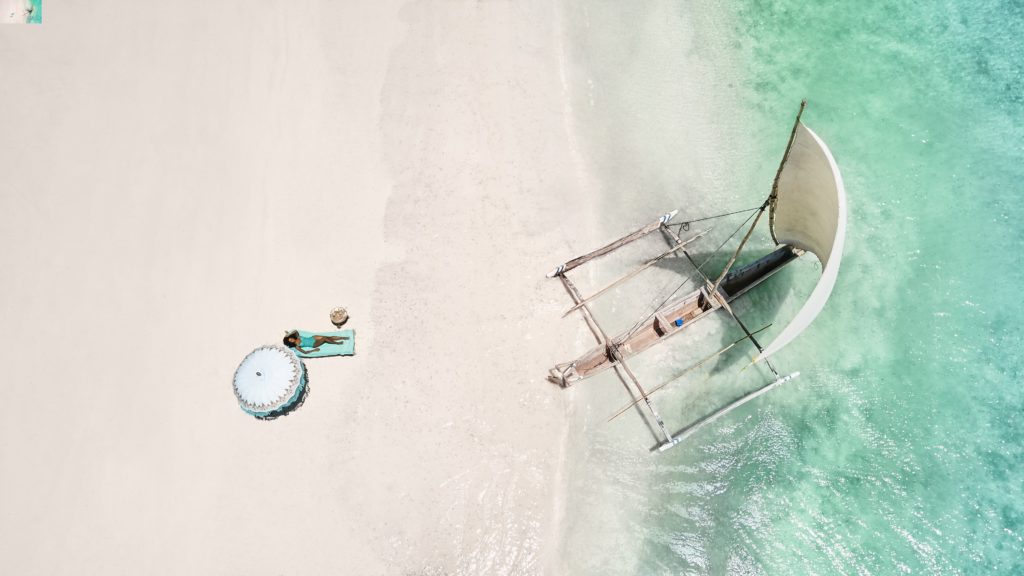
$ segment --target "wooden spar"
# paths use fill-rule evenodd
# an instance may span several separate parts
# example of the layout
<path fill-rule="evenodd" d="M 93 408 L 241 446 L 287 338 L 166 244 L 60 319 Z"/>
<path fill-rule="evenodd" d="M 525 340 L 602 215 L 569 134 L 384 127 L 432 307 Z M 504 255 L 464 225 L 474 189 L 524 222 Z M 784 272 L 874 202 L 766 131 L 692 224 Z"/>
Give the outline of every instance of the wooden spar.
<path fill-rule="evenodd" d="M 772 208 L 770 212 L 769 223 L 769 227 L 772 239 L 777 246 L 779 243 L 774 232 L 774 212 L 778 194 L 778 187 L 783 169 L 788 160 L 800 121 L 803 112 L 807 103 L 805 98 L 801 102 L 783 157 L 775 176 L 769 198 L 769 202 Z"/>
<path fill-rule="evenodd" d="M 766 200 L 760 208 L 753 222 L 741 242 L 714 284 L 711 290 L 713 294 L 717 292 L 719 286 L 726 276 L 732 266 L 733 266 L 741 251 L 752 234 L 761 217 L 764 213 L 769 204 L 769 200 Z"/>
<path fill-rule="evenodd" d="M 576 310 L 586 303 L 588 303 L 618 285 L 634 277 L 641 272 L 652 266 L 667 256 L 680 250 L 684 249 L 686 245 L 693 242 L 707 234 L 711 229 L 709 228 L 682 242 L 677 242 L 676 246 L 660 254 L 654 258 L 649 260 L 640 267 L 609 284 L 581 301 L 566 311 L 563 315 L 563 317 Z"/>
<path fill-rule="evenodd" d="M 710 280 L 703 272 L 693 259 L 689 252 L 683 249 L 682 253 L 687 259 L 698 273 L 702 276 L 707 283 L 710 284 Z M 662 230 L 677 244 L 682 242 L 678 234 L 666 225 L 662 224 Z"/>
<path fill-rule="evenodd" d="M 722 306 L 736 322 L 755 346 L 759 353 L 764 352 L 762 347 L 754 336 L 734 312 L 731 307 L 721 293 L 715 292 L 716 296 L 722 305 Z M 765 363 L 778 379 L 779 375 L 775 368 L 765 359 Z"/>
<path fill-rule="evenodd" d="M 582 306 L 582 312 L 585 320 L 597 339 L 599 344 L 607 347 L 608 339 L 606 334 L 597 322 L 588 306 Z M 578 301 L 578 291 L 570 279 L 563 275 L 558 276 L 575 301 Z"/>
<path fill-rule="evenodd" d="M 772 215 L 770 221 L 774 216 L 774 205 L 777 200 L 778 186 L 784 166 L 789 157 L 799 123 L 806 104 L 806 100 L 802 100 L 784 155 L 776 174 L 769 197 L 761 207 L 753 223 L 713 286 L 712 293 L 716 293 L 719 286 L 736 260 L 767 207 L 772 206 Z M 773 241 L 778 244 L 774 231 L 773 222 L 770 222 L 769 228 Z"/>
<path fill-rule="evenodd" d="M 666 444 L 674 445 L 676 442 L 673 437 L 668 431 L 663 420 L 639 382 L 635 375 L 627 365 L 616 347 L 612 345 L 609 350 L 618 363 L 629 376 L 640 393 L 642 399 L 646 404 L 649 410 L 654 417 L 666 440 Z"/>
<path fill-rule="evenodd" d="M 714 289 L 708 295 L 713 295 L 721 302 L 722 306 L 737 323 L 743 331 L 747 339 L 748 337 L 760 353 L 763 349 L 759 343 L 753 335 L 762 330 L 751 333 L 739 318 L 732 310 L 727 301 L 717 290 L 717 282 Z M 706 282 L 711 283 L 710 279 L 699 269 L 688 253 L 684 250 L 683 252 L 698 271 L 704 278 Z M 679 236 L 667 226 L 662 227 L 674 240 L 678 242 Z M 774 367 L 765 360 L 766 364 L 773 373 L 778 377 L 778 373 Z M 751 232 L 758 221 L 755 219 L 754 225 L 751 226 Z M 719 283 L 724 278 L 725 272 L 719 279 Z M 744 238 L 744 243 L 750 234 L 749 230 L 746 238 Z M 761 214 L 765 208 L 762 207 Z M 733 261 L 736 259 L 734 255 Z"/>
<path fill-rule="evenodd" d="M 629 369 L 614 343 L 610 341 L 606 334 L 597 322 L 588 306 L 584 303 L 581 308 L 585 316 L 589 318 L 599 333 L 603 344 L 605 344 L 616 366 L 621 366 L 626 373 L 645 402 L 649 410 L 654 417 L 666 439 L 666 443 L 674 445 L 675 441 L 667 429 L 660 415 L 649 398 L 633 372 Z M 582 296 L 572 281 L 563 274 L 558 274 L 564 285 L 578 303 L 582 301 Z"/>
<path fill-rule="evenodd" d="M 649 395 L 678 380 L 691 371 L 701 366 L 711 360 L 727 352 L 744 340 L 769 328 L 773 324 L 769 324 L 750 334 L 752 336 L 745 336 L 734 341 L 725 347 L 694 364 L 684 370 L 679 374 L 667 381 L 650 390 Z M 638 399 L 623 408 L 607 419 L 606 422 L 610 422 L 637 404 L 640 400 Z"/>
<path fill-rule="evenodd" d="M 796 372 L 779 378 L 773 382 L 743 396 L 714 412 L 697 420 L 690 425 L 676 433 L 675 438 L 676 443 L 685 439 L 697 431 L 705 425 L 710 423 L 723 415 L 768 392 L 774 388 L 799 376 L 800 372 Z M 659 445 L 656 449 L 664 450 L 665 445 Z"/>
<path fill-rule="evenodd" d="M 547 277 L 551 278 L 565 273 L 589 261 L 609 253 L 629 243 L 639 239 L 657 230 L 664 224 L 677 214 L 678 210 L 674 210 L 663 215 L 655 222 L 649 224 L 640 229 L 605 246 L 589 253 L 578 257 L 558 266 L 548 273 Z"/>

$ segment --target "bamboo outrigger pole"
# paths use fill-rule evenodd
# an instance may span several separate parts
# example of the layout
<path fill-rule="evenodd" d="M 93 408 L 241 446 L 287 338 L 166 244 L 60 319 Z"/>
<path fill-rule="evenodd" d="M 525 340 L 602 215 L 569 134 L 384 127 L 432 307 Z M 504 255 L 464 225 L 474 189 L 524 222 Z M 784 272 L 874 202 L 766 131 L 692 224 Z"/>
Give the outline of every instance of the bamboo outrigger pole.
<path fill-rule="evenodd" d="M 685 428 L 677 432 L 675 438 L 676 443 L 680 442 L 699 430 L 699 429 L 736 408 L 768 392 L 774 388 L 791 380 L 800 376 L 799 371 L 794 373 L 781 377 L 774 381 L 741 397 L 712 413 L 697 420 Z M 660 445 L 655 448 L 660 451 L 664 451 L 664 445 Z"/>

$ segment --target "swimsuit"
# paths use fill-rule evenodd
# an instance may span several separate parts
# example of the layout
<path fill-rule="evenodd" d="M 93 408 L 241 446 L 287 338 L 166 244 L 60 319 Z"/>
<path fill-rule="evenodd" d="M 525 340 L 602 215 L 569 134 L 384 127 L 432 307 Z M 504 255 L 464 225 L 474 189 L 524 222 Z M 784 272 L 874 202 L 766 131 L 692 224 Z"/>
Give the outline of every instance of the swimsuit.
<path fill-rule="evenodd" d="M 315 347 L 315 339 L 310 336 L 300 336 L 300 341 L 299 346 L 305 348 L 311 348 Z"/>

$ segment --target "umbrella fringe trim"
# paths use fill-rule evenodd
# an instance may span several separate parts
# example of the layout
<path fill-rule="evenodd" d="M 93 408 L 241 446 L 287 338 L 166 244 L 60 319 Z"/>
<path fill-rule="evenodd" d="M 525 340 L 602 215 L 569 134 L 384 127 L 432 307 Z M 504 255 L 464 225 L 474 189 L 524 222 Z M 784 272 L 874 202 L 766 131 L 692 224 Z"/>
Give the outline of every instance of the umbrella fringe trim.
<path fill-rule="evenodd" d="M 303 382 L 303 376 L 305 372 L 305 367 L 294 351 L 279 345 L 265 345 L 257 348 L 248 354 L 236 370 L 233 379 L 233 390 L 238 402 L 246 411 L 261 412 L 273 411 L 284 407 L 282 404 L 294 398 L 296 392 Z M 255 404 L 248 401 L 242 397 L 237 385 L 238 373 L 246 359 L 263 350 L 272 350 L 284 353 L 291 363 L 293 368 L 293 378 L 291 384 L 275 399 L 267 403 Z"/>

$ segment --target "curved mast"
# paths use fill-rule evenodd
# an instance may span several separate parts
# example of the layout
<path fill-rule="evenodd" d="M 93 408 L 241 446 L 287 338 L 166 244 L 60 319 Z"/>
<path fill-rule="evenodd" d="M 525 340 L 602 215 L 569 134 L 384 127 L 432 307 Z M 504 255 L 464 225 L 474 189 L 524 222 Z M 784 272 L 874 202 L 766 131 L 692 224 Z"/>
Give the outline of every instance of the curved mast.
<path fill-rule="evenodd" d="M 805 98 L 801 103 L 781 162 L 774 179 L 770 195 L 761 206 L 757 215 L 741 242 L 712 287 L 712 294 L 716 293 L 721 283 L 725 278 L 752 234 L 765 210 L 770 207 L 772 208 L 770 215 L 770 225 L 774 222 L 775 206 L 777 202 L 778 188 L 781 175 L 788 159 L 795 139 L 802 115 L 807 103 Z M 774 229 L 772 229 L 772 239 L 779 245 L 779 241 L 775 238 Z"/>
<path fill-rule="evenodd" d="M 778 189 L 781 177 L 785 166 L 789 158 L 801 119 L 802 115 L 807 103 L 807 99 L 802 99 L 799 110 L 790 135 L 785 152 L 773 182 L 772 189 L 769 197 L 769 201 L 771 209 L 769 219 L 769 226 L 772 238 L 776 245 L 780 244 L 775 234 L 774 229 L 775 212 L 778 199 Z"/>

